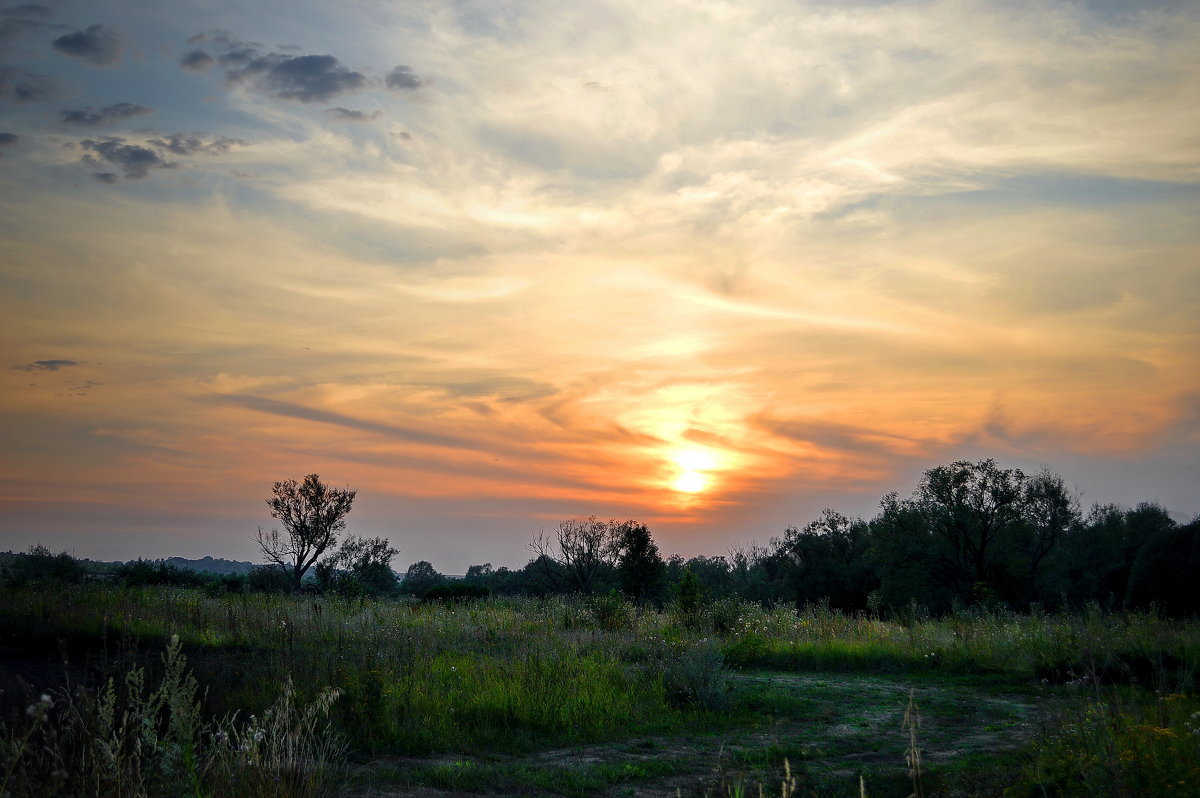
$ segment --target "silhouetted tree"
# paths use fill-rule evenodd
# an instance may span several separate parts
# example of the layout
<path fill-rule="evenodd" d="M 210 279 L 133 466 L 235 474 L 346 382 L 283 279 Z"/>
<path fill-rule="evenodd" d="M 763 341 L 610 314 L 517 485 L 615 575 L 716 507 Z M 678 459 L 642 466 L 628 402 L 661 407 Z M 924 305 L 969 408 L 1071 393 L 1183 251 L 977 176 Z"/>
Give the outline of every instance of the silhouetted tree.
<path fill-rule="evenodd" d="M 1069 531 L 1080 522 L 1080 515 L 1077 501 L 1067 490 L 1061 477 L 1047 468 L 1026 480 L 1023 491 L 1021 512 L 1025 522 L 1024 534 L 1021 541 L 1021 550 L 1027 565 L 1025 593 L 1025 604 L 1037 597 L 1043 600 L 1051 597 L 1039 582 L 1047 558 L 1061 543 Z"/>
<path fill-rule="evenodd" d="M 257 538 L 265 559 L 289 575 L 293 591 L 299 591 L 304 574 L 322 555 L 337 543 L 337 534 L 346 527 L 346 520 L 357 491 L 329 487 L 315 474 L 309 474 L 301 483 L 291 480 L 274 483 L 271 498 L 267 499 L 270 515 L 280 521 L 285 530 L 282 535 L 275 528 L 268 534 L 259 528 Z"/>
<path fill-rule="evenodd" d="M 41 544 L 34 544 L 27 553 L 14 555 L 6 567 L 5 581 L 15 585 L 38 584 L 77 584 L 85 581 L 87 574 L 85 565 L 65 551 L 55 554 L 47 547 Z"/>
<path fill-rule="evenodd" d="M 825 509 L 819 519 L 812 521 L 802 529 L 788 528 L 783 538 L 776 541 L 777 550 L 792 597 L 798 610 L 806 603 L 826 600 L 836 609 L 861 610 L 867 608 L 867 595 L 878 587 L 878 581 L 867 555 L 870 540 L 868 525 L 860 519 L 851 519 L 834 510 Z"/>
<path fill-rule="evenodd" d="M 1163 612 L 1174 615 L 1194 615 L 1200 612 L 1200 593 L 1195 582 L 1200 570 L 1200 518 L 1183 527 L 1162 529 L 1145 542 L 1140 548 L 1132 565 L 1126 601 L 1128 607 L 1143 608 L 1155 603 Z"/>
<path fill-rule="evenodd" d="M 613 568 L 621 524 L 615 521 L 602 522 L 593 515 L 584 520 L 572 519 L 561 522 L 550 538 L 543 532 L 536 533 L 529 547 L 542 569 L 542 577 L 558 591 L 593 592 L 602 576 Z"/>
<path fill-rule="evenodd" d="M 391 560 L 399 553 L 385 537 L 359 538 L 351 536 L 343 541 L 337 552 L 316 564 L 317 579 L 323 589 L 332 589 L 349 594 L 365 593 L 375 595 L 392 592 L 396 588 L 397 580 L 390 566 Z"/>
<path fill-rule="evenodd" d="M 407 570 L 401 586 L 404 592 L 419 597 L 425 596 L 427 592 L 437 585 L 445 582 L 445 577 L 441 574 L 427 561 L 419 561 L 412 564 Z"/>
<path fill-rule="evenodd" d="M 621 582 L 622 592 L 628 597 L 636 601 L 656 601 L 660 598 L 665 574 L 665 565 L 648 527 L 631 520 L 623 523 L 616 532 L 615 540 L 617 569 Z"/>

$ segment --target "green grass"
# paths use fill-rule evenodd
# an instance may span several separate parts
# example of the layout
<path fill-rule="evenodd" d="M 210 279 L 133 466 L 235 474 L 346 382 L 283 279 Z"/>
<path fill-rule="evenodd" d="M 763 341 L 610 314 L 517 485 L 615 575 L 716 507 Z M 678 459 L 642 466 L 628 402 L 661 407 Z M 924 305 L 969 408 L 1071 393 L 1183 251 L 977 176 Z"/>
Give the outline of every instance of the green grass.
<path fill-rule="evenodd" d="M 1200 624 L 1147 614 L 1018 615 L 1009 613 L 962 613 L 942 619 L 915 618 L 906 624 L 812 608 L 804 612 L 725 602 L 697 619 L 625 606 L 603 608 L 568 598 L 491 600 L 465 604 L 416 604 L 402 601 L 258 595 L 209 595 L 200 590 L 86 585 L 49 592 L 8 587 L 0 598 L 0 631 L 6 643 L 58 663 L 61 650 L 93 679 L 140 665 L 155 676 L 161 650 L 176 635 L 202 691 L 205 718 L 261 716 L 291 677 L 301 702 L 314 700 L 325 687 L 341 692 L 331 709 L 332 722 L 358 756 L 462 754 L 467 766 L 428 760 L 404 778 L 433 787 L 470 790 L 504 784 L 534 794 L 590 794 L 626 783 L 655 782 L 683 769 L 712 775 L 723 750 L 738 752 L 726 764 L 751 779 L 763 778 L 786 757 L 812 791 L 855 794 L 859 775 L 886 791 L 904 757 L 892 730 L 909 689 L 921 694 L 935 748 L 961 740 L 1002 741 L 1005 749 L 1022 744 L 1011 732 L 1039 690 L 1050 704 L 1078 705 L 1081 682 L 1098 695 L 1124 684 L 1131 690 L 1114 717 L 1138 718 L 1160 693 L 1194 695 L 1200 667 Z M 549 748 L 590 744 L 616 745 L 636 740 L 662 746 L 654 757 L 610 748 L 601 762 L 578 766 L 524 761 Z M 952 761 L 930 761 L 934 771 L 963 778 L 979 765 L 971 745 L 959 746 Z M 712 741 L 701 760 L 677 755 L 679 738 Z M 1009 769 L 1023 772 L 1020 783 L 1040 785 L 1031 754 Z M 478 755 L 489 752 L 523 759 L 489 764 Z M 1035 745 L 1050 752 L 1059 738 L 1048 732 Z M 1138 734 L 1111 722 L 1113 740 Z M 1041 725 L 1068 728 L 1072 721 L 1064 714 Z M 753 742 L 723 749 L 717 738 Z M 1125 750 L 1109 740 L 1104 751 Z"/>

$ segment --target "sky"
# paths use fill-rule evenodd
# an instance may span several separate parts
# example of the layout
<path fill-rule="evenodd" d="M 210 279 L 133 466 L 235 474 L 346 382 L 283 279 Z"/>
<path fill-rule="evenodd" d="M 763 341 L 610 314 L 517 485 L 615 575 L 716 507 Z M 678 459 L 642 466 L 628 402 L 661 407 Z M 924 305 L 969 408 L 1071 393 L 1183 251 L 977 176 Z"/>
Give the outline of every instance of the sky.
<path fill-rule="evenodd" d="M 450 574 L 477 563 L 523 566 L 533 533 L 588 514 L 647 522 L 664 552 L 715 554 L 813 520 L 824 506 L 870 518 L 885 492 L 911 493 L 923 470 L 959 459 L 995 458 L 1002 466 L 1058 471 L 1082 503 L 1156 501 L 1185 521 L 1200 507 L 1200 2 L 909 2 L 797 0 L 582 2 L 221 0 L 55 0 L 0 7 L 0 549 L 24 550 L 36 542 L 94 559 L 181 556 L 259 560 L 255 529 L 272 525 L 265 503 L 275 481 L 313 474 L 358 491 L 348 531 L 388 537 L 400 550 L 396 567 L 424 559 Z"/>

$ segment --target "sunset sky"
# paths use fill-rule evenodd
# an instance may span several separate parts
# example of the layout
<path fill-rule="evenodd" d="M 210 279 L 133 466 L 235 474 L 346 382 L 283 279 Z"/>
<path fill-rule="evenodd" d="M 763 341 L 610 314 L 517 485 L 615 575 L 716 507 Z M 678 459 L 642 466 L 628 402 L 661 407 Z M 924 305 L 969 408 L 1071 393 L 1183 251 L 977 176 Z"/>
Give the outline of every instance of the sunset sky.
<path fill-rule="evenodd" d="M 806 523 L 827 506 L 870 517 L 885 491 L 911 492 L 922 470 L 960 458 L 994 457 L 1004 466 L 1053 467 L 1088 504 L 1156 500 L 1184 521 L 1200 509 L 1200 2 L 839 2 L 824 0 L 574 2 L 83 0 L 0 6 L 0 549 L 24 550 L 37 542 L 95 559 L 202 555 L 254 560 L 272 481 L 313 473 L 359 491 L 349 530 L 392 539 L 399 569 L 421 558 L 452 574 L 474 563 L 522 566 L 531 534 L 572 516 L 634 518 L 649 523 L 664 552 L 711 554 Z"/>

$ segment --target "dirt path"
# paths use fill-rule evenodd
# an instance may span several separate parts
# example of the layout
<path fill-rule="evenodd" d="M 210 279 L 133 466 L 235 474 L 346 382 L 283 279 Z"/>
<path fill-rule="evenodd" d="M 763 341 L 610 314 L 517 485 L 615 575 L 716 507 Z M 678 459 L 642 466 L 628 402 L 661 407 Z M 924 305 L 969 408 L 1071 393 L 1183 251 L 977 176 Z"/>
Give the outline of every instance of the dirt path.
<path fill-rule="evenodd" d="M 361 767 L 354 778 L 361 785 L 345 793 L 356 798 L 427 798 L 431 796 L 634 796 L 652 798 L 725 793 L 719 786 L 740 781 L 751 787 L 748 794 L 756 795 L 759 781 L 768 785 L 768 794 L 776 794 L 786 756 L 803 786 L 824 789 L 843 783 L 857 790 L 858 775 L 867 774 L 878 783 L 902 785 L 908 778 L 904 755 L 909 742 L 901 723 L 911 695 L 919 716 L 918 743 L 928 768 L 946 767 L 1020 746 L 1030 735 L 1036 715 L 1036 697 L 952 684 L 943 685 L 872 676 L 759 673 L 733 675 L 730 683 L 742 701 L 762 702 L 762 720 L 722 731 L 699 730 L 695 735 L 643 736 L 608 743 L 544 750 L 520 757 L 490 754 L 380 759 Z M 767 713 L 776 706 L 786 706 L 786 712 Z"/>

